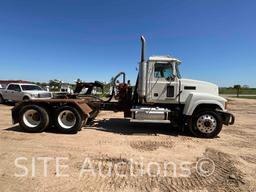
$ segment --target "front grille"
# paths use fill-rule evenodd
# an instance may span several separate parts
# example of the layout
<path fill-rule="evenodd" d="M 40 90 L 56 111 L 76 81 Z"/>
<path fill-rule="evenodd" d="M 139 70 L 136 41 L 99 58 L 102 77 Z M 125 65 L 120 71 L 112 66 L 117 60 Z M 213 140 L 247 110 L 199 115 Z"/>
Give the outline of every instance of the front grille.
<path fill-rule="evenodd" d="M 41 93 L 37 96 L 39 96 L 39 98 L 47 98 L 51 97 L 51 93 Z"/>

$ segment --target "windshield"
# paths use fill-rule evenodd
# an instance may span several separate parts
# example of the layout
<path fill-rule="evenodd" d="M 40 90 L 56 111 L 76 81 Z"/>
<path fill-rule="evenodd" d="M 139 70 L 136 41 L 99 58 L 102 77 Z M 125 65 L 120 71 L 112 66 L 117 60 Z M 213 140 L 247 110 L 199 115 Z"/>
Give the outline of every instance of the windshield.
<path fill-rule="evenodd" d="M 21 85 L 23 91 L 33 91 L 36 90 L 34 91 L 39 90 L 44 90 L 42 88 L 36 85 Z"/>

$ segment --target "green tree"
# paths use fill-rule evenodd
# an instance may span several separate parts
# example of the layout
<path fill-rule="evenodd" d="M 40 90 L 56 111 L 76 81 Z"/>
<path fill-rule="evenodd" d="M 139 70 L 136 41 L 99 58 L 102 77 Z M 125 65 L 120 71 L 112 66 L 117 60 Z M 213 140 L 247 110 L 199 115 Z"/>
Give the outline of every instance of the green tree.
<path fill-rule="evenodd" d="M 49 86 L 51 91 L 59 91 L 61 87 L 62 82 L 59 80 L 55 79 L 53 80 L 49 80 Z"/>
<path fill-rule="evenodd" d="M 234 85 L 234 89 L 236 89 L 237 97 L 239 97 L 241 86 L 242 85 Z"/>

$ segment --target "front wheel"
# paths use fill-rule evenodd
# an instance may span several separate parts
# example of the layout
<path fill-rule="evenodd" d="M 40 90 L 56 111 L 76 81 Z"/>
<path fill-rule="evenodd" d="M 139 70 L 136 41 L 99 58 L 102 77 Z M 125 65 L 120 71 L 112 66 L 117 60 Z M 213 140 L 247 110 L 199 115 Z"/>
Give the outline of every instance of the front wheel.
<path fill-rule="evenodd" d="M 82 126 L 83 120 L 80 114 L 74 107 L 68 106 L 66 106 L 58 108 L 55 114 L 55 127 L 63 133 L 75 133 L 80 130 Z"/>
<path fill-rule="evenodd" d="M 222 125 L 223 125 L 220 117 L 215 111 L 207 110 L 203 110 L 196 112 L 192 117 L 190 127 L 190 132 L 191 130 L 192 134 L 198 137 L 207 138 L 213 138 L 217 136 L 220 132 L 222 129 Z"/>

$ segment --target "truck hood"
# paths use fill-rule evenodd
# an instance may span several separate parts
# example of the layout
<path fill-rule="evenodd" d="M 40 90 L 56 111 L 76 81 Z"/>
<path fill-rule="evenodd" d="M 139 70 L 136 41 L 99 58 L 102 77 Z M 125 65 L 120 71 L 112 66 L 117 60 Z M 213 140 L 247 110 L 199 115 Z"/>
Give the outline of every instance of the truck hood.
<path fill-rule="evenodd" d="M 181 86 L 181 90 L 184 91 L 195 92 L 206 93 L 218 96 L 219 95 L 218 86 L 215 84 L 209 82 L 196 80 L 190 79 L 180 79 Z"/>

